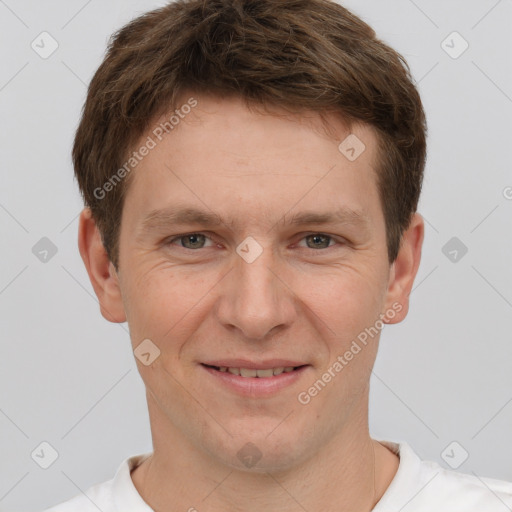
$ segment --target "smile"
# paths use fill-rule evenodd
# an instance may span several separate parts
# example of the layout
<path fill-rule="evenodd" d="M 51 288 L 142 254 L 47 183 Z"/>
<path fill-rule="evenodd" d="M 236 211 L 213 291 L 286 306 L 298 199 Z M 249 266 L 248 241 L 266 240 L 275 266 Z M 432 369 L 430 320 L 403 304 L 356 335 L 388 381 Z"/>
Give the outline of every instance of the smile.
<path fill-rule="evenodd" d="M 235 375 L 247 378 L 267 378 L 279 375 L 283 373 L 289 373 L 295 370 L 301 366 L 293 367 L 295 366 L 269 368 L 263 369 L 232 367 L 221 366 L 205 365 L 218 371 L 222 372 L 226 372 Z"/>
<path fill-rule="evenodd" d="M 247 398 L 256 399 L 275 395 L 289 387 L 294 385 L 303 378 L 303 374 L 311 372 L 311 364 L 297 364 L 284 366 L 277 361 L 270 363 L 251 363 L 247 361 L 242 365 L 242 361 L 233 361 L 229 367 L 225 362 L 215 361 L 219 364 L 210 364 L 202 363 L 198 366 L 203 369 L 211 380 L 212 389 L 220 387 Z"/>

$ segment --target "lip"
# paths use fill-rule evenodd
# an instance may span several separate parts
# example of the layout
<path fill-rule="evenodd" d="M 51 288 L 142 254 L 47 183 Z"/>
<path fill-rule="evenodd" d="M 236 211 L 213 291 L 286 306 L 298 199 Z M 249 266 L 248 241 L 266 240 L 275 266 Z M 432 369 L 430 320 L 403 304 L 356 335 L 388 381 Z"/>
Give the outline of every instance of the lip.
<path fill-rule="evenodd" d="M 296 367 L 305 365 L 306 363 L 298 361 L 279 359 L 269 359 L 258 362 L 241 359 L 228 359 L 224 360 L 203 361 L 202 364 L 211 366 L 236 368 L 259 369 L 268 369 L 280 367 Z"/>
<path fill-rule="evenodd" d="M 265 369 L 265 365 L 270 364 L 267 368 L 272 368 L 278 366 L 299 366 L 300 367 L 290 372 L 270 377 L 244 377 L 226 372 L 225 373 L 205 365 L 211 363 L 203 363 L 199 365 L 211 378 L 216 383 L 246 398 L 259 398 L 272 396 L 294 384 L 303 377 L 304 373 L 309 370 L 310 365 L 300 365 L 293 361 L 277 360 L 255 364 L 254 361 L 250 366 L 246 366 L 249 362 L 238 360 L 230 360 L 228 364 L 212 364 L 212 366 L 224 366 L 248 368 Z M 227 363 L 228 361 L 217 361 L 214 363 Z"/>

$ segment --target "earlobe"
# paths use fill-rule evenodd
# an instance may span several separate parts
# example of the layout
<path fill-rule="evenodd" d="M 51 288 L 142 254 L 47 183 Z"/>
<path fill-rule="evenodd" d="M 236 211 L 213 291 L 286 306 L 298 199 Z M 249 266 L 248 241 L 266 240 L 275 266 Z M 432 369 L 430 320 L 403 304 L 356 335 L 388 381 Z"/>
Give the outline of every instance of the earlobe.
<path fill-rule="evenodd" d="M 412 218 L 409 226 L 402 236 L 402 243 L 398 255 L 391 268 L 386 301 L 386 312 L 390 312 L 383 321 L 390 324 L 400 322 L 407 316 L 409 305 L 409 297 L 419 266 L 421 258 L 421 252 L 424 236 L 424 222 L 422 217 L 416 212 Z"/>
<path fill-rule="evenodd" d="M 100 233 L 92 216 L 90 208 L 86 208 L 80 213 L 78 241 L 79 250 L 89 276 L 92 285 L 99 302 L 101 313 L 105 319 L 111 322 L 118 323 L 126 321 L 126 317 L 117 273 L 106 252 L 102 242 Z"/>

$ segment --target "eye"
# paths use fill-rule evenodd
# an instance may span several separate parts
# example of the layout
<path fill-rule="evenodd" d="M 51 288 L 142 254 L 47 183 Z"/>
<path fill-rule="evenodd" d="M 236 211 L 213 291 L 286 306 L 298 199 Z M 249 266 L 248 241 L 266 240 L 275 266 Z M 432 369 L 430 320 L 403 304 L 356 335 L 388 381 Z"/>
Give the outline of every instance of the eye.
<path fill-rule="evenodd" d="M 181 235 L 172 239 L 168 241 L 168 244 L 172 245 L 174 241 L 179 241 L 181 247 L 188 249 L 199 249 L 203 247 L 206 239 L 211 239 L 204 234 L 200 233 L 192 233 L 188 234 Z"/>
<path fill-rule="evenodd" d="M 307 247 L 313 249 L 324 249 L 329 248 L 331 242 L 336 242 L 331 236 L 321 233 L 315 233 L 308 235 L 304 236 L 301 240 L 306 240 Z"/>

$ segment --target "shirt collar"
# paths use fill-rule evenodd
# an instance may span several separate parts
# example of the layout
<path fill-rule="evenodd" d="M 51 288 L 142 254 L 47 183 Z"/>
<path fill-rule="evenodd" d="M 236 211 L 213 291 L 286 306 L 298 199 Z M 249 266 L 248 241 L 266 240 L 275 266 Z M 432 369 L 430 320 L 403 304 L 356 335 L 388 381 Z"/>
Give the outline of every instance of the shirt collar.
<path fill-rule="evenodd" d="M 124 460 L 119 467 L 114 478 L 113 485 L 113 493 L 116 509 L 120 512 L 154 512 L 142 498 L 138 492 L 131 478 L 131 471 L 134 469 L 150 456 L 152 452 L 134 455 Z"/>

